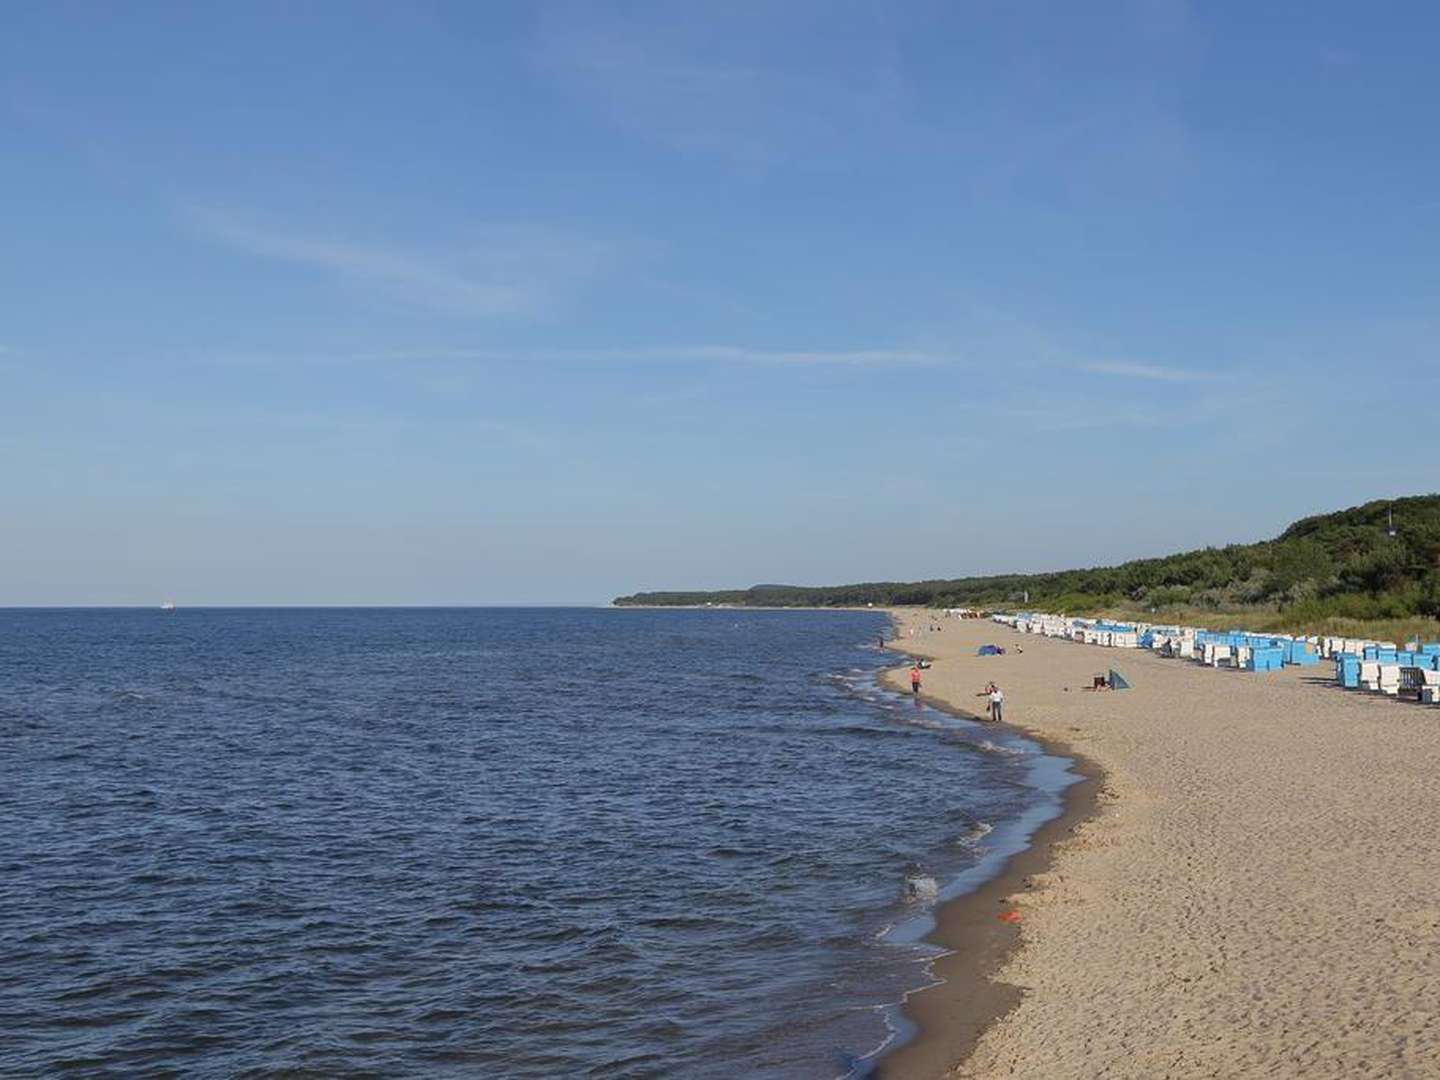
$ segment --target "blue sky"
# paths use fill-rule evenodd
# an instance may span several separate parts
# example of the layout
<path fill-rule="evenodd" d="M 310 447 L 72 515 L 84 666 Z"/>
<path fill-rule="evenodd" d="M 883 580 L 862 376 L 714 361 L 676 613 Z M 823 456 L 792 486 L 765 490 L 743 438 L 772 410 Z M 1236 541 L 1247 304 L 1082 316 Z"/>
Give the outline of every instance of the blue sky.
<path fill-rule="evenodd" d="M 632 589 L 892 579 L 1084 565 L 1268 535 L 1299 515 L 1437 487 L 1440 308 L 1440 71 L 1433 62 L 1440 9 L 1427 5 L 1154 3 L 433 4 L 9 5 L 0 46 L 0 451 L 5 467 L 0 603 L 490 603 L 600 601 Z"/>

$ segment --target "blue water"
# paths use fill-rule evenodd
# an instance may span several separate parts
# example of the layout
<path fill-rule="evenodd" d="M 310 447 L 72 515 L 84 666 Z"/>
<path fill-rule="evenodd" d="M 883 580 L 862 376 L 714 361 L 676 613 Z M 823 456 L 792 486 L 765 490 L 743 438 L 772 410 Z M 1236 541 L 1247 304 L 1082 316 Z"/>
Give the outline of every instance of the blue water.
<path fill-rule="evenodd" d="M 594 610 L 0 610 L 0 1073 L 366 1076 L 833 1077 L 856 1069 L 903 1026 L 893 1005 L 927 980 L 926 912 L 1019 844 L 1057 805 L 1064 771 L 1031 744 L 875 689 L 875 672 L 894 658 L 873 646 L 886 621 L 870 613 Z"/>

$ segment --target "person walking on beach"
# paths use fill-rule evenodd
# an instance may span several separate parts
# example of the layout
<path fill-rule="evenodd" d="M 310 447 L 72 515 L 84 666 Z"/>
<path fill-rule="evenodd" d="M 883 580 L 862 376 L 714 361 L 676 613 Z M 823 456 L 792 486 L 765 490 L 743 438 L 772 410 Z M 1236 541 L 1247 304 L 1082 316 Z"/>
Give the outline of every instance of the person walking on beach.
<path fill-rule="evenodd" d="M 989 697 L 990 710 L 992 720 L 997 723 L 1002 722 L 1002 711 L 1004 699 L 1003 691 L 996 685 L 992 683 L 992 687 Z"/>
<path fill-rule="evenodd" d="M 921 673 L 917 661 L 912 667 L 910 671 L 910 677 L 912 688 L 912 694 L 918 695 L 921 685 Z"/>

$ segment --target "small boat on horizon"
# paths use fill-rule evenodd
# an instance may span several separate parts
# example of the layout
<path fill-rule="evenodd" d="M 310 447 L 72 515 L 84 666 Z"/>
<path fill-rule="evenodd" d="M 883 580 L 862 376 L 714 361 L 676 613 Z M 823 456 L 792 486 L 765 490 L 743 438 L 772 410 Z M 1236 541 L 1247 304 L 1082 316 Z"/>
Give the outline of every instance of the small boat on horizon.
<path fill-rule="evenodd" d="M 176 611 L 176 603 L 172 600 L 164 600 L 160 606 L 162 611 L 171 612 Z"/>

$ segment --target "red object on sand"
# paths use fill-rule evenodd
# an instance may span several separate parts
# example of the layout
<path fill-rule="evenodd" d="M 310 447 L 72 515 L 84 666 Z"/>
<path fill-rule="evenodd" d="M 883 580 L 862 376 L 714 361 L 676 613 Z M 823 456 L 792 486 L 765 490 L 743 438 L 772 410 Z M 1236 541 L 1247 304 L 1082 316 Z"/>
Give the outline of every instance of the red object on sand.
<path fill-rule="evenodd" d="M 1019 911 L 1015 910 L 1011 910 L 1000 914 L 997 916 L 999 920 L 1009 923 L 1016 923 L 1020 922 L 1022 917 Z"/>

